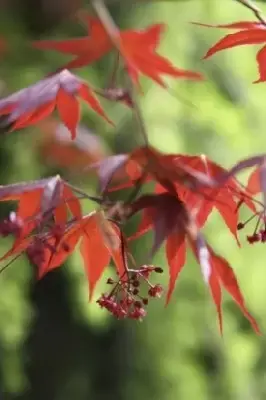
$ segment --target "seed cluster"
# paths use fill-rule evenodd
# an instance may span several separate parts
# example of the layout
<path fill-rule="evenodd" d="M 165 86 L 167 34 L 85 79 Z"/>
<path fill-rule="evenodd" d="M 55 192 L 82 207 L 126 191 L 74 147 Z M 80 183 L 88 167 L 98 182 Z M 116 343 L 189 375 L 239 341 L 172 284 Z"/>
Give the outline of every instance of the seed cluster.
<path fill-rule="evenodd" d="M 147 315 L 146 307 L 149 302 L 149 298 L 160 298 L 163 292 L 163 287 L 159 284 L 152 285 L 149 280 L 150 276 L 153 272 L 157 273 L 161 273 L 163 272 L 162 268 L 158 267 L 144 265 L 140 269 L 127 271 L 127 273 L 116 281 L 108 277 L 107 284 L 114 286 L 109 294 L 104 293 L 97 301 L 101 308 L 105 308 L 118 319 L 128 318 L 141 321 Z M 146 297 L 140 294 L 144 291 L 141 287 L 142 282 L 145 286 L 146 290 Z"/>

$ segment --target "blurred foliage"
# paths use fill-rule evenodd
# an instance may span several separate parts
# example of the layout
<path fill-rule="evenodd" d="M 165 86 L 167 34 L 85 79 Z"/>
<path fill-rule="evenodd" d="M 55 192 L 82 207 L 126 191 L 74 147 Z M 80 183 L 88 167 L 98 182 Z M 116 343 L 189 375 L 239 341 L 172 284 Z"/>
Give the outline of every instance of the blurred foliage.
<path fill-rule="evenodd" d="M 214 308 L 195 262 L 189 259 L 177 285 L 172 301 L 166 309 L 160 300 L 149 307 L 149 314 L 143 323 L 114 321 L 94 304 L 88 304 L 87 286 L 79 255 L 75 254 L 69 263 L 36 283 L 34 272 L 23 257 L 18 260 L 0 276 L 0 391 L 3 399 L 40 400 L 84 400 L 90 398 L 96 400 L 130 400 L 150 398 L 154 400 L 225 400 L 266 400 L 265 374 L 266 368 L 265 338 L 256 336 L 231 300 L 226 297 L 224 305 L 225 319 L 224 338 L 219 337 Z M 194 154 L 205 153 L 212 159 L 228 167 L 241 158 L 264 150 L 266 118 L 264 101 L 265 85 L 251 85 L 256 76 L 255 48 L 242 48 L 226 51 L 207 61 L 200 60 L 208 47 L 222 35 L 223 31 L 193 26 L 188 22 L 223 23 L 254 18 L 250 12 L 232 0 L 179 0 L 173 3 L 147 1 L 135 2 L 131 1 L 115 2 L 109 8 L 121 27 L 141 27 L 154 22 L 165 22 L 169 28 L 160 50 L 180 67 L 202 71 L 208 79 L 203 83 L 171 81 L 169 93 L 145 80 L 143 86 L 145 94 L 141 99 L 141 105 L 152 144 L 165 151 Z M 56 0 L 45 8 L 41 0 L 19 0 L 6 3 L 6 9 L 0 15 L 1 35 L 8 40 L 8 53 L 1 58 L 0 75 L 0 88 L 2 96 L 31 84 L 62 64 L 67 59 L 52 52 L 41 52 L 30 48 L 30 40 L 41 38 L 63 38 L 82 35 L 85 29 L 72 18 L 66 19 L 70 9 L 55 6 Z M 246 245 L 243 237 L 243 246 L 240 250 L 218 217 L 214 215 L 209 221 L 206 232 L 214 248 L 226 255 L 236 271 L 249 308 L 257 318 L 264 333 L 266 329 L 264 245 L 253 247 Z M 1 136 L 0 157 L 1 184 L 47 176 L 57 171 L 42 164 L 36 148 L 40 131 L 38 127 Z M 141 142 L 130 112 L 121 105 L 110 104 L 106 100 L 103 105 L 116 123 L 117 129 L 113 131 L 84 106 L 82 123 L 92 131 L 101 135 L 110 151 L 116 152 L 129 150 Z M 103 86 L 106 82 L 106 73 L 113 61 L 110 56 L 95 65 L 78 71 L 79 75 L 95 85 Z M 143 260 L 151 240 L 149 235 L 132 246 L 139 260 Z M 71 177 L 91 192 L 95 189 L 93 180 L 76 177 Z M 159 265 L 167 266 L 161 251 L 154 262 Z M 3 241 L 0 245 L 2 253 L 10 243 Z M 8 206 L 1 206 L 1 217 L 9 210 Z M 98 288 L 98 294 L 104 289 L 104 281 Z M 167 285 L 167 270 L 164 278 Z"/>

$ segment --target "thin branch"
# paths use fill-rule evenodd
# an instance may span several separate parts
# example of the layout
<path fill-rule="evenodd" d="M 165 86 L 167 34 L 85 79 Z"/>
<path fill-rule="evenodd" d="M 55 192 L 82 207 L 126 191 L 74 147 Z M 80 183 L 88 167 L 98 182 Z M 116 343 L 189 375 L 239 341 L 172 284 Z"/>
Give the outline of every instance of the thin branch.
<path fill-rule="evenodd" d="M 245 7 L 252 11 L 255 16 L 262 24 L 266 26 L 266 19 L 263 15 L 262 11 L 251 1 L 249 0 L 235 0 L 239 3 Z"/>
<path fill-rule="evenodd" d="M 148 137 L 144 121 L 138 102 L 136 97 L 137 97 L 135 88 L 130 78 L 129 77 L 128 82 L 128 88 L 131 100 L 133 105 L 133 109 L 137 123 L 139 127 L 140 132 L 144 140 L 146 146 L 148 147 L 149 143 Z"/>
<path fill-rule="evenodd" d="M 87 199 L 95 202 L 101 205 L 104 201 L 105 200 L 101 197 L 88 195 L 88 194 L 79 188 L 73 185 L 66 181 L 64 181 L 65 185 L 67 186 L 72 190 L 81 196 L 82 199 Z"/>
<path fill-rule="evenodd" d="M 108 10 L 105 4 L 104 0 L 92 0 L 92 4 L 96 13 L 101 21 L 103 25 L 110 37 L 115 47 L 120 51 L 121 44 L 120 41 L 120 32 Z M 128 87 L 130 96 L 132 101 L 134 113 L 140 130 L 140 132 L 143 137 L 146 146 L 148 146 L 148 137 L 144 122 L 141 111 L 136 98 L 136 90 L 130 78 Z"/>
<path fill-rule="evenodd" d="M 9 266 L 12 266 L 10 265 L 14 263 L 12 262 L 14 262 L 22 255 L 24 251 L 22 251 L 19 253 L 11 260 L 3 267 L 0 270 L 0 274 L 6 270 Z"/>
<path fill-rule="evenodd" d="M 119 51 L 116 55 L 115 53 L 115 58 L 112 70 L 111 69 L 111 74 L 107 81 L 107 86 L 106 84 L 107 89 L 111 89 L 115 88 L 117 77 L 118 72 L 119 68 L 120 56 Z"/>

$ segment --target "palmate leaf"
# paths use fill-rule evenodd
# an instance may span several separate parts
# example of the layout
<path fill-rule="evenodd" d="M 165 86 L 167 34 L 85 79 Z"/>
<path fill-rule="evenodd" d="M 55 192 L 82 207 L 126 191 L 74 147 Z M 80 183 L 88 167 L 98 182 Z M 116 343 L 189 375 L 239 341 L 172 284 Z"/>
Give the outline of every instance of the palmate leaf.
<path fill-rule="evenodd" d="M 52 178 L 50 182 L 49 190 L 56 195 L 47 196 L 47 193 L 43 196 L 46 187 L 42 184 L 42 191 L 39 189 L 26 192 L 19 197 L 16 189 L 16 199 L 19 200 L 19 205 L 16 215 L 25 220 L 28 218 L 34 223 L 24 225 L 20 235 L 15 241 L 12 247 L 0 260 L 2 261 L 15 256 L 24 251 L 28 255 L 29 259 L 37 268 L 37 275 L 38 279 L 42 279 L 46 274 L 62 266 L 67 259 L 75 250 L 79 243 L 85 271 L 88 278 L 90 298 L 91 300 L 95 286 L 99 280 L 105 268 L 109 265 L 112 259 L 115 263 L 119 276 L 123 276 L 125 272 L 125 257 L 121 239 L 120 230 L 116 224 L 105 219 L 101 212 L 93 212 L 82 217 L 79 201 L 73 194 L 72 190 L 64 183 L 62 183 L 60 194 L 60 200 L 57 196 L 58 192 L 58 181 Z M 42 202 L 44 199 L 53 207 L 52 214 L 55 219 L 56 225 L 43 232 L 32 235 L 32 231 L 38 226 L 46 221 L 40 218 L 36 219 L 36 216 L 40 216 L 40 211 L 42 207 Z M 70 211 L 73 218 L 69 220 L 67 209 Z"/>
<path fill-rule="evenodd" d="M 201 268 L 204 280 L 209 287 L 217 310 L 220 329 L 222 333 L 222 317 L 221 304 L 222 298 L 221 287 L 223 286 L 233 298 L 238 305 L 245 316 L 250 322 L 254 330 L 258 333 L 260 333 L 258 325 L 245 306 L 243 297 L 239 288 L 237 280 L 233 271 L 225 259 L 217 255 L 205 241 L 195 222 L 183 203 L 177 198 L 168 193 L 163 193 L 156 195 L 142 195 L 132 206 L 132 215 L 144 209 L 149 217 L 149 221 L 154 230 L 154 241 L 153 250 L 156 251 L 164 240 L 166 243 L 166 255 L 169 267 L 169 284 L 167 296 L 167 304 L 173 292 L 177 280 L 186 260 L 186 245 L 190 246 Z"/>
<path fill-rule="evenodd" d="M 211 212 L 215 209 L 218 211 L 229 229 L 235 237 L 239 245 L 237 235 L 238 213 L 237 205 L 240 200 L 253 211 L 255 210 L 254 204 L 250 198 L 245 188 L 238 183 L 234 176 L 231 176 L 224 184 L 217 188 L 201 187 L 200 194 L 181 185 L 177 186 L 178 195 L 185 203 L 189 210 L 197 209 L 196 220 L 199 227 L 202 227 L 206 222 Z M 207 174 L 210 178 L 214 180 L 227 172 L 222 166 L 212 161 L 204 155 L 194 156 L 181 155 L 176 158 L 177 163 L 183 163 L 200 172 Z M 156 192 L 161 189 L 156 186 Z"/>
<path fill-rule="evenodd" d="M 82 81 L 77 77 L 65 69 L 59 73 L 44 79 L 29 87 L 21 90 L 7 97 L 0 100 L 0 115 L 6 116 L 6 123 L 12 126 L 12 130 L 24 128 L 40 121 L 48 116 L 57 108 L 58 113 L 64 123 L 70 132 L 73 140 L 76 136 L 76 129 L 80 118 L 79 111 L 78 97 L 82 98 L 93 110 L 110 123 L 111 122 L 106 115 L 93 92 L 86 83 Z"/>
<path fill-rule="evenodd" d="M 266 44 L 266 29 L 264 25 L 256 21 L 237 21 L 237 22 L 228 24 L 214 25 L 197 23 L 193 23 L 204 27 L 209 27 L 231 29 L 240 29 L 240 30 L 231 34 L 225 36 L 209 49 L 204 57 L 206 59 L 223 50 L 245 45 L 249 45 Z M 259 78 L 252 83 L 266 82 L 266 45 L 261 48 L 256 57 L 259 73 Z"/>
<path fill-rule="evenodd" d="M 248 311 L 245 305 L 244 299 L 239 287 L 236 277 L 233 270 L 227 261 L 223 257 L 219 256 L 208 246 L 208 248 L 210 255 L 213 270 L 214 270 L 218 278 L 220 283 L 232 297 L 239 307 L 244 315 L 249 321 L 252 327 L 256 333 L 260 334 L 260 330 L 256 321 L 252 315 Z"/>
<path fill-rule="evenodd" d="M 91 301 L 94 290 L 97 283 L 100 279 L 105 269 L 110 263 L 111 259 L 113 259 L 120 277 L 124 274 L 125 270 L 124 260 L 121 246 L 121 242 L 117 226 L 114 223 L 107 221 L 109 228 L 116 239 L 116 245 L 112 248 L 109 241 L 106 240 L 106 236 L 102 230 L 98 213 L 92 212 L 91 214 L 84 216 L 81 220 L 74 222 L 62 237 L 55 249 L 51 248 L 46 250 L 46 256 L 44 262 L 37 266 L 39 271 L 39 278 L 41 278 L 49 272 L 56 268 L 60 267 L 67 258 L 75 249 L 79 242 L 81 255 L 83 259 L 85 272 L 89 283 L 89 296 Z M 55 241 L 52 237 L 48 240 Z"/>
<path fill-rule="evenodd" d="M 151 79 L 163 87 L 167 87 L 162 78 L 162 76 L 168 76 L 178 79 L 184 79 L 201 80 L 204 78 L 200 73 L 192 71 L 180 69 L 176 67 L 167 59 L 157 53 L 156 50 L 159 44 L 161 36 L 166 27 L 166 24 L 154 24 L 142 31 L 122 32 L 120 34 L 120 52 L 124 60 L 128 72 L 134 83 L 139 85 L 139 75 L 143 74 Z"/>
<path fill-rule="evenodd" d="M 196 210 L 196 220 L 199 227 L 204 225 L 214 208 L 218 211 L 229 229 L 235 237 L 239 245 L 237 234 L 238 218 L 238 202 L 242 202 L 253 211 L 255 211 L 255 205 L 246 190 L 238 182 L 233 175 L 224 180 L 223 185 L 218 185 L 214 184 L 216 178 L 219 179 L 222 174 L 227 174 L 227 171 L 218 164 L 210 160 L 204 155 L 197 156 L 183 155 L 163 155 L 158 152 L 156 158 L 154 157 L 156 153 L 151 151 L 151 161 L 146 170 L 147 173 L 144 178 L 145 183 L 153 179 L 162 183 L 156 183 L 155 190 L 157 194 L 169 191 L 177 193 L 179 198 L 184 202 L 189 210 Z M 124 164 L 125 159 L 121 158 L 122 165 L 118 163 L 119 167 L 123 167 L 129 179 L 124 183 L 111 187 L 108 191 L 113 191 L 134 186 L 145 170 L 143 167 L 144 159 L 140 160 L 140 164 L 134 161 L 135 155 Z M 144 232 L 150 228 L 150 221 L 144 209 L 140 227 L 133 237 L 139 236 L 139 232 Z M 109 160 L 120 160 L 119 156 L 115 156 Z M 106 169 L 108 164 L 104 162 Z M 157 161 L 161 158 L 161 162 Z"/>
<path fill-rule="evenodd" d="M 181 162 L 177 162 L 177 155 L 165 154 L 150 146 L 146 146 L 138 148 L 128 155 L 123 154 L 108 157 L 94 166 L 98 171 L 99 178 L 102 191 L 109 189 L 114 190 L 111 185 L 113 177 L 117 174 L 124 172 L 131 180 L 124 185 L 119 185 L 119 189 L 125 187 L 133 186 L 143 175 L 145 182 L 152 180 L 159 183 L 168 191 L 172 193 L 176 193 L 176 184 L 181 184 L 196 191 L 200 187 L 214 187 L 215 183 L 211 177 L 204 173 L 193 168 Z"/>
<path fill-rule="evenodd" d="M 172 65 L 170 61 L 156 53 L 156 49 L 159 44 L 161 36 L 166 27 L 166 24 L 154 24 L 142 30 L 129 30 L 121 31 L 119 37 L 119 50 L 126 66 L 128 72 L 134 83 L 139 84 L 139 75 L 142 74 L 150 78 L 160 85 L 166 88 L 166 86 L 161 76 L 167 75 L 174 78 L 183 79 L 202 80 L 203 76 L 197 72 L 180 69 Z M 34 47 L 44 50 L 55 50 L 64 53 L 69 53 L 77 57 L 61 68 L 65 68 L 69 69 L 82 67 L 96 61 L 101 58 L 111 50 L 114 49 L 113 42 L 99 20 L 92 17 L 86 13 L 82 11 L 82 18 L 88 27 L 89 32 L 89 36 L 83 38 L 71 39 L 63 41 L 41 41 L 33 43 Z"/>
<path fill-rule="evenodd" d="M 37 226 L 45 221 L 52 216 L 57 224 L 66 225 L 68 217 L 68 209 L 75 220 L 80 220 L 82 217 L 80 202 L 71 189 L 57 174 L 57 176 L 30 182 L 26 182 L 4 186 L 0 188 L 0 201 L 17 201 L 18 205 L 16 213 L 17 218 L 21 219 L 23 223 L 20 233 L 14 244 L 15 247 L 24 238 L 32 232 Z"/>
<path fill-rule="evenodd" d="M 88 35 L 80 38 L 63 40 L 59 41 L 47 40 L 33 42 L 33 47 L 43 50 L 54 50 L 59 52 L 76 56 L 77 57 L 59 69 L 70 69 L 79 68 L 94 62 L 101 58 L 114 48 L 111 40 L 100 21 L 84 12 L 78 14 L 87 26 L 88 30 Z"/>

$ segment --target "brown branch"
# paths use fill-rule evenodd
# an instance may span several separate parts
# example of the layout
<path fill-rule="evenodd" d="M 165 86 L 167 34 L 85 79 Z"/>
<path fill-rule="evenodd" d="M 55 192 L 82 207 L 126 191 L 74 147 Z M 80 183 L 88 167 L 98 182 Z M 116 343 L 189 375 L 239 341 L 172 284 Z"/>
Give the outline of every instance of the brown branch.
<path fill-rule="evenodd" d="M 239 3 L 245 7 L 252 11 L 256 18 L 257 19 L 264 25 L 266 26 L 266 18 L 264 17 L 262 12 L 252 1 L 248 0 L 235 0 Z"/>

